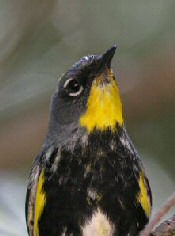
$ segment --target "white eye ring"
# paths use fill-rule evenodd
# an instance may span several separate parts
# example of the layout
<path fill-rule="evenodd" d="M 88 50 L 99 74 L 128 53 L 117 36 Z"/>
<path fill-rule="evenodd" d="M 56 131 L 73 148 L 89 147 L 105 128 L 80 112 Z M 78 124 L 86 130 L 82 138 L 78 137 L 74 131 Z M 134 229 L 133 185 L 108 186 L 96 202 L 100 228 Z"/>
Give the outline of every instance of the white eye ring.
<path fill-rule="evenodd" d="M 74 97 L 79 96 L 83 90 L 83 88 L 81 85 L 79 91 L 75 92 L 76 93 L 73 92 L 69 93 L 69 96 Z M 74 80 L 74 78 L 70 78 L 66 80 L 63 87 L 65 88 L 69 85 L 70 81 Z"/>
<path fill-rule="evenodd" d="M 80 95 L 83 90 L 83 89 L 82 85 L 79 90 L 80 91 L 78 91 L 75 93 L 69 93 L 69 96 L 75 97 Z"/>
<path fill-rule="evenodd" d="M 66 80 L 63 87 L 66 88 L 70 81 L 74 80 L 74 78 L 70 78 Z"/>

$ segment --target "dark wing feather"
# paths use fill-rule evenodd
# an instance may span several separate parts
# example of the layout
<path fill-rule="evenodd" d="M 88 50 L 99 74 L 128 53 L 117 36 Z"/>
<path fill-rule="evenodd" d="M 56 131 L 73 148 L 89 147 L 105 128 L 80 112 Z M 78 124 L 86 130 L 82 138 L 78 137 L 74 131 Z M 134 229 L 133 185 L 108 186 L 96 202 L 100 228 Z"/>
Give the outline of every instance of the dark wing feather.
<path fill-rule="evenodd" d="M 26 216 L 27 228 L 29 236 L 33 236 L 34 234 L 34 221 L 35 203 L 35 199 L 37 188 L 38 181 L 40 173 L 40 161 L 41 155 L 38 155 L 35 160 L 32 166 L 31 172 L 30 173 L 29 182 L 28 182 L 26 198 L 25 211 Z"/>

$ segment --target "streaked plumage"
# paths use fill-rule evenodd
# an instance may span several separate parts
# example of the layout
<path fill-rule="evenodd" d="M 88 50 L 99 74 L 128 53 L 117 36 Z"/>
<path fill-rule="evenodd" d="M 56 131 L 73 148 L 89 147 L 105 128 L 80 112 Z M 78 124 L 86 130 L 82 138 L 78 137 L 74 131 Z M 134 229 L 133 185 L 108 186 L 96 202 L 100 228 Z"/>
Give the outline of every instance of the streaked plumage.
<path fill-rule="evenodd" d="M 99 56 L 95 55 L 84 57 L 64 74 L 59 83 L 58 89 L 53 96 L 52 101 L 49 131 L 42 149 L 34 163 L 31 172 L 28 187 L 26 203 L 26 213 L 29 236 L 40 236 L 79 235 L 116 235 L 123 236 L 128 235 L 132 236 L 137 235 L 147 222 L 151 213 L 151 206 L 152 202 L 150 189 L 143 165 L 131 141 L 126 132 L 123 120 L 122 111 L 122 107 L 117 84 L 115 80 L 113 72 L 110 68 L 111 60 L 115 52 L 115 47 L 113 47 L 104 54 Z"/>

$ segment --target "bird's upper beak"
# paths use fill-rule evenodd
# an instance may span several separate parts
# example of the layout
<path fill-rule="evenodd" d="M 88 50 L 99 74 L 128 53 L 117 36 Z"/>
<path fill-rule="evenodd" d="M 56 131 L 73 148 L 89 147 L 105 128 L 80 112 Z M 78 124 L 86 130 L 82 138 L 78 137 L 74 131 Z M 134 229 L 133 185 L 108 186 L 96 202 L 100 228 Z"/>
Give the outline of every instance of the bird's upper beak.
<path fill-rule="evenodd" d="M 115 53 L 116 47 L 116 45 L 115 45 L 109 49 L 103 54 L 99 57 L 99 72 L 102 72 L 104 69 L 112 67 L 111 66 L 111 61 Z"/>

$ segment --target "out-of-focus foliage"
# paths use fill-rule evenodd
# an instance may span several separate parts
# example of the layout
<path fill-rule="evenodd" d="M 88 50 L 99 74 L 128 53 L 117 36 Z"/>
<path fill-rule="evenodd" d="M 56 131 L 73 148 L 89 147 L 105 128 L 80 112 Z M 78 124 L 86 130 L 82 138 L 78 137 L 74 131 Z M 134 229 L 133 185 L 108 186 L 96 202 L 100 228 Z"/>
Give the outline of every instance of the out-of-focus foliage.
<path fill-rule="evenodd" d="M 118 44 L 118 50 L 113 61 L 113 67 L 116 73 L 123 101 L 126 124 L 132 138 L 141 155 L 146 163 L 156 201 L 154 205 L 157 208 L 173 189 L 173 183 L 175 183 L 175 174 L 174 170 L 175 162 L 175 127 L 174 122 L 175 118 L 175 30 L 174 26 L 175 18 L 174 10 L 175 4 L 173 0 L 148 0 L 139 1 L 121 0 L 115 1 L 95 0 L 91 1 L 49 0 L 0 0 L 0 151 L 0 169 L 2 173 L 19 172 L 18 176 L 27 176 L 32 160 L 39 151 L 47 131 L 49 112 L 50 97 L 56 88 L 58 77 L 67 70 L 70 65 L 86 54 L 102 53 L 114 44 Z M 3 182 L 10 179 L 6 173 Z M 4 204 L 0 195 L 0 205 Z M 22 196 L 26 195 L 22 191 Z"/>

